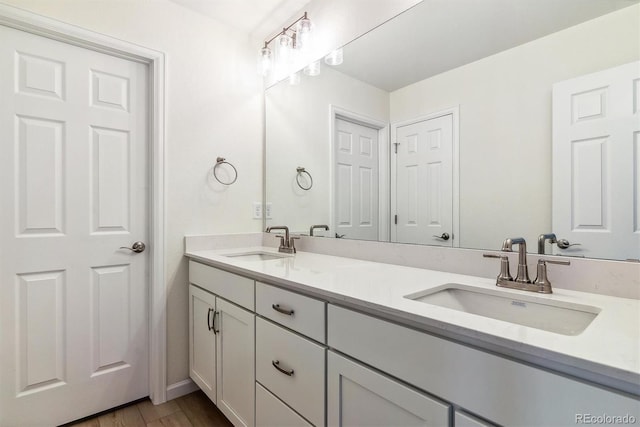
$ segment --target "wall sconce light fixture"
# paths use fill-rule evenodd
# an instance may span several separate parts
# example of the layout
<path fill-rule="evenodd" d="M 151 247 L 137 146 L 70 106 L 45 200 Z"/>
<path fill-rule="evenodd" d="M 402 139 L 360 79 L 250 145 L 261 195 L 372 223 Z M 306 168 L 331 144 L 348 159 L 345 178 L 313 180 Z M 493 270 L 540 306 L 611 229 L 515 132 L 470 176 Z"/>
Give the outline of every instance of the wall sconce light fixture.
<path fill-rule="evenodd" d="M 309 45 L 312 28 L 312 24 L 306 13 L 273 37 L 265 42 L 263 47 L 260 51 L 260 71 L 265 77 L 277 65 L 284 66 L 291 61 L 296 52 L 305 48 Z M 268 46 L 277 38 L 277 43 L 275 47 L 276 52 L 275 59 L 271 48 Z M 278 65 L 273 63 L 277 61 Z"/>

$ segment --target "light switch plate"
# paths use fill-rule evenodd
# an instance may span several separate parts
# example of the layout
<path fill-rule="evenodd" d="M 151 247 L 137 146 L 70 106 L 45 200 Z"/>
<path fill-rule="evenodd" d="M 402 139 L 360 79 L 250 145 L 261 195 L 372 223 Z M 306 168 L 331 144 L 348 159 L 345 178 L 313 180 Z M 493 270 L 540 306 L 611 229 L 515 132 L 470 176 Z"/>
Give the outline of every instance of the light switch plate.
<path fill-rule="evenodd" d="M 262 203 L 260 202 L 253 202 L 252 207 L 252 215 L 253 219 L 262 219 Z"/>
<path fill-rule="evenodd" d="M 271 202 L 267 202 L 265 207 L 266 219 L 272 219 L 272 204 Z"/>

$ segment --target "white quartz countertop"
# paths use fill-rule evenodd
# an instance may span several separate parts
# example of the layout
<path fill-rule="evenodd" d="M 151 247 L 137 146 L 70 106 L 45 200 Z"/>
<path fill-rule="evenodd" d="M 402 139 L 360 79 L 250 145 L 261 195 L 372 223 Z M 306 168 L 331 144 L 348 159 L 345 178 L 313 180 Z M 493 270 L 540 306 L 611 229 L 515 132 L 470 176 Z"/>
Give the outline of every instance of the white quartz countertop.
<path fill-rule="evenodd" d="M 408 299 L 406 295 L 439 287 L 451 283 L 496 290 L 495 280 L 463 275 L 305 252 L 300 252 L 290 257 L 266 260 L 249 260 L 225 256 L 257 251 L 278 253 L 272 248 L 260 247 L 246 247 L 222 250 L 196 250 L 185 253 L 189 258 L 215 267 L 294 290 L 326 300 L 332 303 L 352 308 L 448 338 L 454 339 L 530 363 L 563 372 L 640 395 L 640 301 L 555 288 L 553 294 L 545 295 L 522 291 L 499 288 L 501 293 L 514 295 L 514 299 L 554 300 L 560 304 L 577 304 L 595 307 L 601 311 L 590 325 L 580 334 L 571 336 L 520 325 Z"/>

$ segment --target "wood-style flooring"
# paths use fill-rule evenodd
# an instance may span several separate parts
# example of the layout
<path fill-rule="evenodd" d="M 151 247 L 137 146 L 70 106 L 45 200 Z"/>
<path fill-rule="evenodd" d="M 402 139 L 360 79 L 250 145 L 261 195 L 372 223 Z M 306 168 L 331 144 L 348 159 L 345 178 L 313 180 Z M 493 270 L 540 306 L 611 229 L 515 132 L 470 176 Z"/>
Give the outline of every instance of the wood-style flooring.
<path fill-rule="evenodd" d="M 232 425 L 202 391 L 197 391 L 159 405 L 155 405 L 148 399 L 123 407 L 66 425 L 65 427 L 188 427 L 232 427 Z"/>

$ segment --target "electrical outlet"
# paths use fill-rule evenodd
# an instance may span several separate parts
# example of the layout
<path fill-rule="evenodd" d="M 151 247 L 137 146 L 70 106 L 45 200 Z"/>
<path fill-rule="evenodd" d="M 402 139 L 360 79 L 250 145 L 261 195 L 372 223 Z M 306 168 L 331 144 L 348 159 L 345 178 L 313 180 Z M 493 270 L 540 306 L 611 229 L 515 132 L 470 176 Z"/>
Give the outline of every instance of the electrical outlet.
<path fill-rule="evenodd" d="M 266 219 L 272 219 L 272 203 L 267 201 L 265 210 L 266 215 Z"/>
<path fill-rule="evenodd" d="M 262 219 L 262 203 L 260 202 L 253 202 L 252 207 L 252 211 L 253 219 Z"/>

